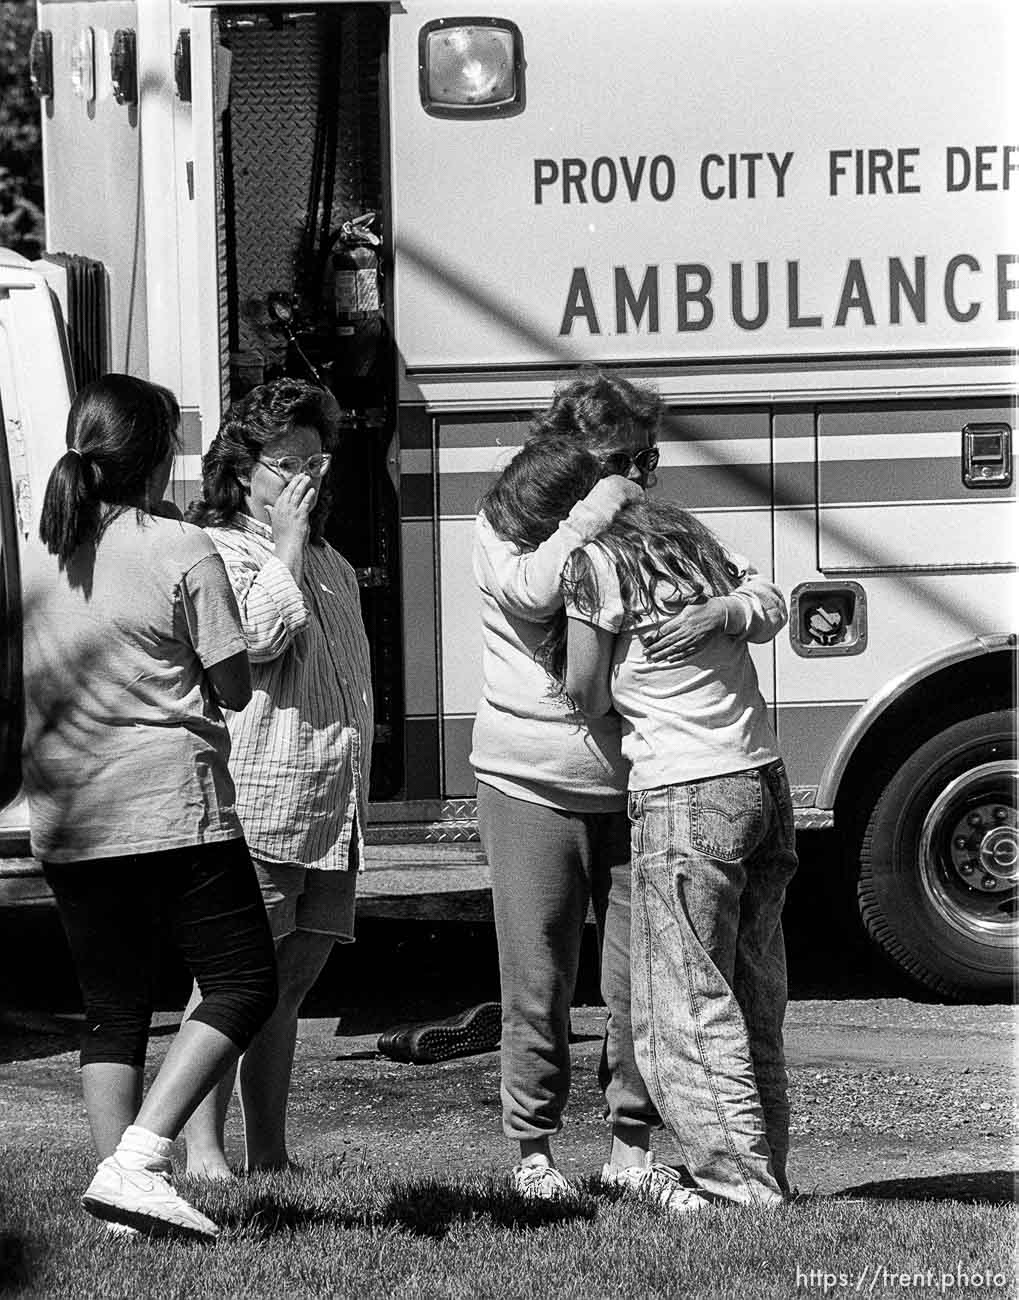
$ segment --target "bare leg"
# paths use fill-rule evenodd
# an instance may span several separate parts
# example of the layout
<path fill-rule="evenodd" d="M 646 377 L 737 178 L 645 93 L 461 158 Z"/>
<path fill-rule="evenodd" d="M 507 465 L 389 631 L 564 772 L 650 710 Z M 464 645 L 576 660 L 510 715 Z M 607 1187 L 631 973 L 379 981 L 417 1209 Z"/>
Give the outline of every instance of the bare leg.
<path fill-rule="evenodd" d="M 211 1179 L 228 1179 L 234 1176 L 227 1161 L 225 1150 L 225 1121 L 236 1078 L 236 1066 L 230 1066 L 219 1082 L 202 1100 L 185 1125 L 183 1132 L 186 1144 L 188 1173 Z M 203 999 L 195 983 L 184 1014 L 186 1020 Z"/>
<path fill-rule="evenodd" d="M 83 1094 L 95 1148 L 101 1161 L 114 1152 L 126 1128 L 134 1122 L 141 1103 L 143 1080 L 143 1069 L 126 1064 L 101 1062 L 84 1065 L 81 1070 Z"/>
<path fill-rule="evenodd" d="M 334 936 L 305 931 L 295 931 L 277 942 L 279 999 L 275 1010 L 245 1052 L 239 1069 L 239 1089 L 244 1121 L 247 1170 L 286 1168 L 288 1161 L 286 1142 L 286 1111 L 296 1042 L 298 1013 L 303 1000 L 322 970 L 335 942 Z"/>
<path fill-rule="evenodd" d="M 188 1020 L 183 1023 L 134 1121 L 136 1125 L 160 1136 L 172 1139 L 177 1136 L 195 1108 L 222 1075 L 237 1060 L 238 1048 L 225 1034 L 203 1022 Z"/>

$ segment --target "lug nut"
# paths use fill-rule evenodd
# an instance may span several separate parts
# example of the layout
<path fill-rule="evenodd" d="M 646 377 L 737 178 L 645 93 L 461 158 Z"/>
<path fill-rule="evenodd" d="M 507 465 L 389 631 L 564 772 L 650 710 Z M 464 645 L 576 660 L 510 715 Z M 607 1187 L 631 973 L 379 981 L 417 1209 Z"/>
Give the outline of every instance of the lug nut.
<path fill-rule="evenodd" d="M 982 825 L 982 815 L 979 810 L 975 810 L 967 815 L 967 822 L 970 826 L 979 827 Z"/>
<path fill-rule="evenodd" d="M 997 882 L 996 878 L 988 874 L 983 876 L 981 883 L 982 887 L 986 889 L 992 889 L 996 886 Z"/>
<path fill-rule="evenodd" d="M 964 850 L 969 846 L 969 842 L 968 838 L 960 835 L 961 836 L 956 836 L 953 842 L 955 848 L 959 850 Z"/>
<path fill-rule="evenodd" d="M 999 806 L 994 808 L 993 813 L 993 818 L 996 822 L 1001 823 L 1008 821 L 1009 817 L 1009 809 Z"/>
<path fill-rule="evenodd" d="M 962 875 L 969 876 L 973 874 L 974 870 L 974 863 L 966 861 L 959 864 L 959 870 Z"/>

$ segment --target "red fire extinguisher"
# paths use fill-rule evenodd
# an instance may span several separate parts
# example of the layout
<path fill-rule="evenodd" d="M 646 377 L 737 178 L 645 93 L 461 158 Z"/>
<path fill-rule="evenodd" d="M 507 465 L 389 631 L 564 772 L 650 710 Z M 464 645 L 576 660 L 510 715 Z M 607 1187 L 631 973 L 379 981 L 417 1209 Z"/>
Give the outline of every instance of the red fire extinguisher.
<path fill-rule="evenodd" d="M 341 368 L 349 375 L 365 377 L 375 361 L 382 330 L 382 313 L 377 249 L 382 241 L 370 228 L 376 213 L 368 212 L 343 224 L 336 233 L 325 284 L 332 287 L 334 317 L 339 347 Z"/>

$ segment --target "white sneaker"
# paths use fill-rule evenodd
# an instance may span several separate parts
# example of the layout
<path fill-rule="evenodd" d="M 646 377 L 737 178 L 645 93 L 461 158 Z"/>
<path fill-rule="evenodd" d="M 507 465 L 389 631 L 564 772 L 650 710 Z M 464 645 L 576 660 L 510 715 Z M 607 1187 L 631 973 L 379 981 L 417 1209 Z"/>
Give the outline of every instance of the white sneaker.
<path fill-rule="evenodd" d="M 524 1199 L 545 1200 L 553 1200 L 572 1197 L 574 1192 L 570 1184 L 560 1171 L 550 1164 L 544 1163 L 519 1164 L 512 1170 L 511 1181 L 514 1188 Z"/>
<path fill-rule="evenodd" d="M 95 1217 L 136 1228 L 154 1235 L 176 1232 L 205 1239 L 215 1239 L 220 1229 L 175 1192 L 171 1186 L 167 1172 L 162 1169 L 148 1169 L 134 1170 L 125 1168 L 114 1155 L 101 1162 L 91 1183 L 82 1198 L 83 1207 Z"/>
<path fill-rule="evenodd" d="M 607 1163 L 602 1167 L 601 1187 L 618 1189 L 625 1194 L 671 1214 L 680 1215 L 708 1209 L 711 1203 L 706 1197 L 686 1187 L 675 1170 L 665 1165 L 649 1161 L 644 1167 L 619 1168 Z"/>

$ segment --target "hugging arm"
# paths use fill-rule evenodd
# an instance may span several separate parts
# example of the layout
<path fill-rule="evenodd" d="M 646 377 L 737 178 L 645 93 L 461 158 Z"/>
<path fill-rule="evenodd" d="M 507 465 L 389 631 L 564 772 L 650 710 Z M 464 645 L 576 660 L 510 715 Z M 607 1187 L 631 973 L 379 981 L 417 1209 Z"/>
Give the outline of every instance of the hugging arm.
<path fill-rule="evenodd" d="M 532 551 L 523 552 L 496 533 L 482 512 L 475 524 L 474 567 L 476 580 L 508 614 L 533 622 L 546 621 L 561 607 L 560 577 L 564 566 L 571 553 L 599 535 L 609 526 L 623 505 L 641 493 L 639 486 L 615 474 L 599 481 L 583 500 L 577 503 L 551 536 Z"/>
<path fill-rule="evenodd" d="M 578 618 L 570 617 L 568 623 L 566 691 L 578 709 L 588 716 L 601 716 L 608 712 L 612 704 L 609 677 L 616 634 L 608 629 L 598 627 Z"/>
<path fill-rule="evenodd" d="M 742 575 L 739 586 L 729 595 L 712 597 L 686 606 L 674 616 L 662 622 L 656 630 L 642 638 L 647 658 L 653 662 L 679 662 L 696 653 L 710 637 L 720 632 L 752 643 L 765 643 L 773 640 L 787 622 L 788 613 L 782 592 L 776 585 L 764 578 L 746 561 L 735 555 L 731 557 Z"/>

